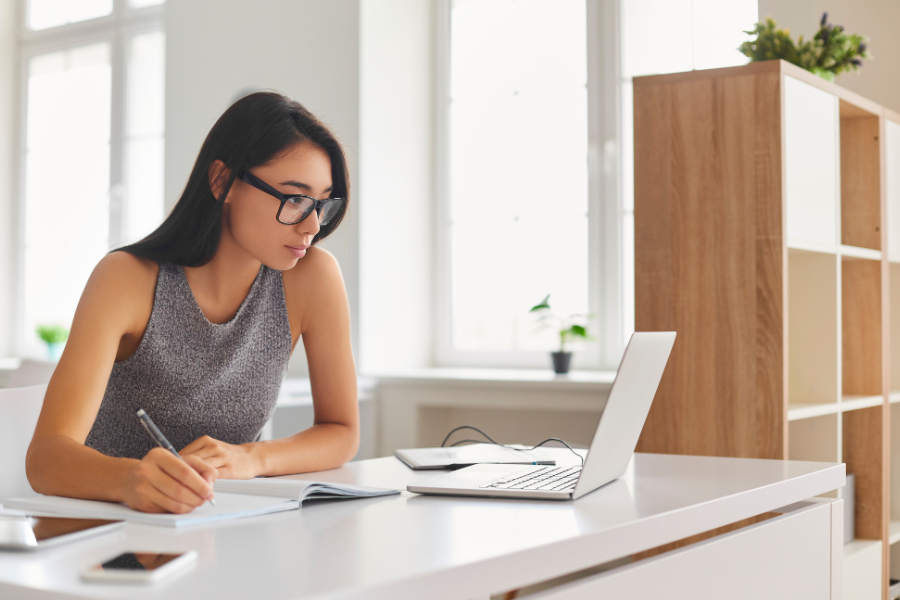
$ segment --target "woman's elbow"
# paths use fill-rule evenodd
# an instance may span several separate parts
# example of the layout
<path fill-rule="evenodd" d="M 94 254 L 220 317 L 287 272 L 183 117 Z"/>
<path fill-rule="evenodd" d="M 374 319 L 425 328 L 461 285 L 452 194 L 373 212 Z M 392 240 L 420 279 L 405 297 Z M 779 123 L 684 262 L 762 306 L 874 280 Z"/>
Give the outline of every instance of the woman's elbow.
<path fill-rule="evenodd" d="M 357 453 L 360 443 L 360 432 L 358 424 L 357 426 L 344 425 L 345 432 L 344 438 L 339 456 L 340 463 L 338 467 L 343 465 L 353 459 Z"/>
<path fill-rule="evenodd" d="M 48 495 L 53 493 L 48 486 L 49 479 L 47 476 L 46 461 L 42 459 L 43 449 L 40 442 L 33 440 L 28 449 L 26 454 L 25 465 L 25 473 L 29 484 L 36 493 Z"/>

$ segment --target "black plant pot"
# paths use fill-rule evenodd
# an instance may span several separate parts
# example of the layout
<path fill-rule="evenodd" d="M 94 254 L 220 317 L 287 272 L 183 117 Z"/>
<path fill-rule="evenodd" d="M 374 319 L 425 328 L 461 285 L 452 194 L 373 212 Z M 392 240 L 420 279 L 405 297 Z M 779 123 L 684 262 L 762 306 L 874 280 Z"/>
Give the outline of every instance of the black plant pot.
<path fill-rule="evenodd" d="M 569 371 L 572 354 L 571 352 L 551 352 L 551 355 L 553 363 L 553 367 L 556 374 L 565 374 Z"/>

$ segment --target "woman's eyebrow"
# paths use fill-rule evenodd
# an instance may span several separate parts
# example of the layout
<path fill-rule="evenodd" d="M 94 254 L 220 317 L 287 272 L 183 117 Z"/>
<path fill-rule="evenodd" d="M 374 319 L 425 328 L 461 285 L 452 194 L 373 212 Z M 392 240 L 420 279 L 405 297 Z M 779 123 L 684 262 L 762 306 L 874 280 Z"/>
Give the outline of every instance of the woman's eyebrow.
<path fill-rule="evenodd" d="M 307 192 L 311 192 L 312 188 L 307 184 L 300 182 L 292 180 L 288 180 L 281 183 L 280 185 L 285 185 L 295 187 L 302 190 Z M 323 191 L 327 193 L 332 191 L 334 187 L 330 187 Z"/>

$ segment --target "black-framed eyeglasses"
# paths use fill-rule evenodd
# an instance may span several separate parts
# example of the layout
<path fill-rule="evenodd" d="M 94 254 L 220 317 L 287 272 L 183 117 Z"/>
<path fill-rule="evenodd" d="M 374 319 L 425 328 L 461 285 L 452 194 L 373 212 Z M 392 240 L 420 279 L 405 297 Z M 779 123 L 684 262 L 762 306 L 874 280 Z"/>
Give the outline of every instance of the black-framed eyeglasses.
<path fill-rule="evenodd" d="M 315 211 L 317 215 L 320 226 L 325 226 L 342 213 L 346 205 L 346 199 L 340 198 L 331 198 L 319 200 L 310 196 L 299 194 L 283 194 L 262 180 L 247 171 L 242 170 L 239 174 L 239 178 L 246 183 L 278 199 L 281 203 L 276 216 L 278 222 L 287 225 L 292 225 L 302 221 Z"/>

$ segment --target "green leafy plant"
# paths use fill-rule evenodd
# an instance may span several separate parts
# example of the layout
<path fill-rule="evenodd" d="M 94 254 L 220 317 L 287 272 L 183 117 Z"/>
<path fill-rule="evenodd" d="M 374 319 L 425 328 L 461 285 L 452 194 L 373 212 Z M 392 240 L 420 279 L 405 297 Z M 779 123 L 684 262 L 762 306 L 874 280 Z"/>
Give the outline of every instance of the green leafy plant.
<path fill-rule="evenodd" d="M 576 340 L 576 339 L 589 340 L 593 339 L 588 333 L 586 327 L 573 322 L 580 319 L 590 318 L 590 315 L 581 315 L 577 314 L 571 315 L 567 318 L 560 317 L 551 312 L 549 303 L 550 293 L 542 301 L 531 308 L 529 312 L 538 314 L 538 322 L 553 322 L 557 323 L 560 342 L 560 347 L 559 352 L 565 352 L 566 344 Z"/>
<path fill-rule="evenodd" d="M 855 34 L 847 34 L 842 26 L 829 24 L 827 12 L 822 15 L 819 29 L 812 39 L 806 40 L 801 35 L 795 44 L 788 29 L 778 29 L 774 20 L 770 18 L 756 24 L 755 28 L 744 33 L 756 37 L 741 44 L 738 50 L 750 58 L 751 62 L 782 59 L 808 70 L 828 80 L 833 80 L 835 76 L 848 71 L 859 69 L 863 64 L 862 59 L 869 59 L 873 58 L 867 47 L 869 38 Z"/>
<path fill-rule="evenodd" d="M 45 342 L 49 344 L 61 343 L 67 340 L 69 333 L 69 329 L 60 325 L 38 325 L 36 328 L 37 335 Z"/>

